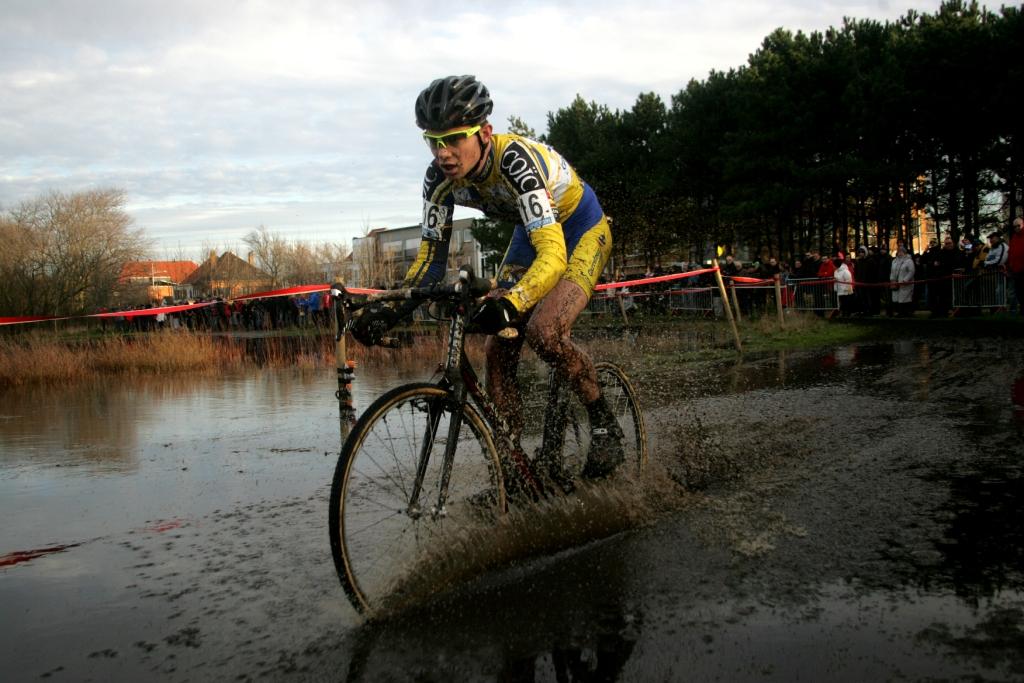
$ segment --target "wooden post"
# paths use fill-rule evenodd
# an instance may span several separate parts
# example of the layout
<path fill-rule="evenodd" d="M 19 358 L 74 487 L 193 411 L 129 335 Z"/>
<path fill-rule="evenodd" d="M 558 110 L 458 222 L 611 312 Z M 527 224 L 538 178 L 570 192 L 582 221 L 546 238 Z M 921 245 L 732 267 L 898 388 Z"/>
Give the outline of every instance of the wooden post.
<path fill-rule="evenodd" d="M 732 300 L 733 305 L 735 310 L 735 317 L 737 322 L 742 322 L 742 317 L 738 297 L 737 289 L 734 283 L 730 289 Z"/>
<path fill-rule="evenodd" d="M 722 295 L 723 308 L 734 335 L 735 345 L 738 353 L 742 354 L 742 350 L 740 338 L 737 325 L 735 320 L 726 290 L 723 278 L 720 271 L 717 259 L 713 259 L 712 263 L 715 269 L 715 275 L 721 297 Z"/>
<path fill-rule="evenodd" d="M 628 327 L 628 318 L 624 303 L 624 298 L 621 290 L 615 294 L 620 310 L 623 319 L 624 327 Z"/>
<path fill-rule="evenodd" d="M 774 274 L 774 286 L 777 312 L 780 329 L 784 329 L 784 315 L 781 291 L 781 279 L 780 274 Z"/>

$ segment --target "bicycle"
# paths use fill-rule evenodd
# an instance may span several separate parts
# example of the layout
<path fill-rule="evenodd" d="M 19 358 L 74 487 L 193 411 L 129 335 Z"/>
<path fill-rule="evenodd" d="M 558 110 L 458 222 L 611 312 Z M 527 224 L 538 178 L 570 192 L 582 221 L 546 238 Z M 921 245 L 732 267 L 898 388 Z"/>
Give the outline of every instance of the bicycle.
<path fill-rule="evenodd" d="M 590 434 L 585 409 L 562 379 L 552 372 L 542 429 L 518 435 L 498 412 L 480 383 L 465 350 L 467 323 L 478 298 L 485 295 L 494 284 L 462 269 L 457 284 L 387 291 L 369 296 L 365 302 L 345 301 L 351 311 L 377 301 L 417 301 L 444 304 L 451 310 L 446 354 L 439 381 L 411 383 L 389 390 L 373 402 L 351 427 L 340 454 L 331 487 L 329 520 L 330 542 L 335 565 L 346 595 L 357 611 L 367 615 L 381 607 L 398 582 L 402 572 L 446 525 L 466 520 L 496 520 L 508 510 L 509 501 L 536 501 L 550 495 L 571 492 L 588 450 Z M 640 472 L 647 462 L 647 436 L 634 389 L 622 370 L 609 362 L 596 363 L 600 385 L 622 428 L 626 460 L 618 469 Z M 536 445 L 532 458 L 525 449 Z"/>

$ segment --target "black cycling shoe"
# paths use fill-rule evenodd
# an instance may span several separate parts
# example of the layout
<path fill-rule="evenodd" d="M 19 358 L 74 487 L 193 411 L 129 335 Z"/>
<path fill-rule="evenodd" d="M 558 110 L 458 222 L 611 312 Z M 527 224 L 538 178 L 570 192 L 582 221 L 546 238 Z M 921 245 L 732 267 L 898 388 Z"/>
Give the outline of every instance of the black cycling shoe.
<path fill-rule="evenodd" d="M 591 428 L 591 441 L 586 462 L 581 473 L 582 477 L 588 479 L 600 479 L 609 476 L 625 459 L 625 453 L 623 445 L 623 431 L 614 419 L 609 422 L 602 421 Z"/>

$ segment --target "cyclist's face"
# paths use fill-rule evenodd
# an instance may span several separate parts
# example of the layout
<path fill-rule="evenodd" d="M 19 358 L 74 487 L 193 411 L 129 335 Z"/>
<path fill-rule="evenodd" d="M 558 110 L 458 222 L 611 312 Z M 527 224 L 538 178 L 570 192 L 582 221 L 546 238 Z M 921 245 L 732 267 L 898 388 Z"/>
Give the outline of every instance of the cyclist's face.
<path fill-rule="evenodd" d="M 493 130 L 491 124 L 484 124 L 477 134 L 467 137 L 461 137 L 443 146 L 431 145 L 431 150 L 434 158 L 447 178 L 456 179 L 464 178 L 476 168 L 490 140 Z"/>

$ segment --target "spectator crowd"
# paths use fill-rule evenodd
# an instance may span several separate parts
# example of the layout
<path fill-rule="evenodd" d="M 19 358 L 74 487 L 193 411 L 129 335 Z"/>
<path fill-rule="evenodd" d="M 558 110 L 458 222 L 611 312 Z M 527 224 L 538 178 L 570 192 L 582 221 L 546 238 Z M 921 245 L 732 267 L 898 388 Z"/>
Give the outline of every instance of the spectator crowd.
<path fill-rule="evenodd" d="M 331 325 L 330 313 L 331 297 L 327 292 L 313 292 L 305 295 L 285 296 L 228 301 L 221 298 L 206 300 L 171 302 L 165 306 L 208 303 L 209 305 L 172 313 L 158 313 L 154 315 L 116 316 L 101 319 L 103 326 L 112 325 L 122 330 L 150 331 L 164 329 L 223 332 L 232 331 L 264 331 L 315 326 L 326 328 Z"/>
<path fill-rule="evenodd" d="M 1011 224 L 1007 240 L 998 232 L 989 233 L 986 241 L 966 236 L 957 241 L 947 234 L 940 244 L 934 239 L 922 253 L 913 253 L 901 242 L 892 253 L 879 246 L 860 245 L 852 255 L 838 249 L 831 258 L 814 249 L 789 263 L 773 257 L 744 264 L 728 254 L 719 266 L 726 283 L 737 285 L 737 298 L 742 312 L 749 314 L 770 305 L 765 286 L 752 281 L 772 281 L 777 274 L 788 292 L 797 284 L 820 283 L 836 293 L 840 316 L 908 316 L 923 305 L 935 318 L 949 315 L 953 307 L 955 285 L 962 301 L 976 301 L 969 310 L 980 310 L 986 305 L 981 290 L 988 286 L 985 275 L 993 282 L 986 294 L 997 294 L 1010 310 L 1024 316 L 1024 228 L 1020 217 Z M 229 301 L 221 299 L 209 301 L 210 305 L 176 313 L 102 319 L 105 327 L 110 319 L 120 329 L 150 330 L 163 328 L 218 331 L 266 331 L 294 327 L 329 327 L 331 299 L 327 292 L 315 292 L 303 295 Z M 668 282 L 623 287 L 618 290 L 627 310 L 649 313 L 669 313 L 673 291 L 715 287 L 714 275 L 700 263 L 678 263 L 667 269 L 653 268 L 637 280 L 672 274 L 683 275 Z M 628 281 L 619 272 L 614 281 Z"/>
<path fill-rule="evenodd" d="M 955 291 L 960 305 L 967 305 L 965 312 L 997 307 L 994 302 L 1005 300 L 1008 309 L 1024 315 L 1024 229 L 1018 217 L 1011 226 L 1006 240 L 998 231 L 988 234 L 986 241 L 967 235 L 957 241 L 947 234 L 940 244 L 934 239 L 922 253 L 914 253 L 902 242 L 891 252 L 880 246 L 861 245 L 851 255 L 837 249 L 831 258 L 816 250 L 809 251 L 789 263 L 772 257 L 743 264 L 728 254 L 719 266 L 727 284 L 736 284 L 741 312 L 752 313 L 766 305 L 765 286 L 752 281 L 773 280 L 777 274 L 790 291 L 800 282 L 806 295 L 816 282 L 836 295 L 840 314 L 844 316 L 908 316 L 923 306 L 935 317 L 947 317 L 953 309 Z M 705 274 L 674 280 L 670 286 L 660 283 L 622 288 L 619 292 L 627 300 L 626 309 L 661 314 L 670 310 L 672 290 L 714 286 L 713 274 Z M 680 263 L 667 270 L 656 267 L 637 279 L 704 269 L 700 264 Z"/>

